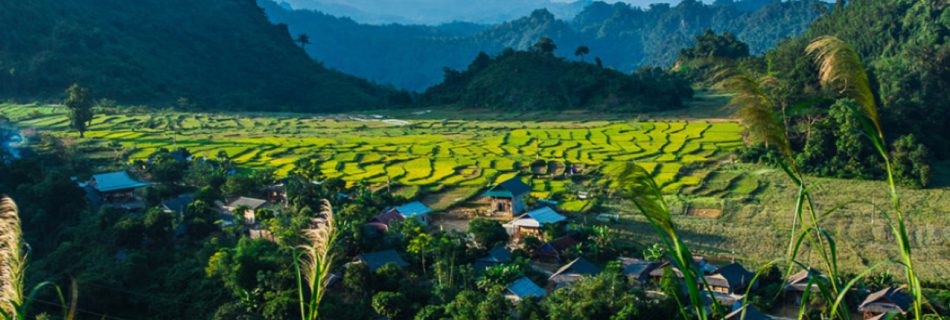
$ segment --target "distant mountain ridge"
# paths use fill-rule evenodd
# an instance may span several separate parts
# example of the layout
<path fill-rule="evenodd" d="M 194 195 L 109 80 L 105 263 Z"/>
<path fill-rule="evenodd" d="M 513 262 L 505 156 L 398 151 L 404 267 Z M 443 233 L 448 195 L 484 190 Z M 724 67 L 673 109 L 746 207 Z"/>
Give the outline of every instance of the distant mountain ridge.
<path fill-rule="evenodd" d="M 547 9 L 562 19 L 570 19 L 594 0 L 559 1 L 543 0 L 275 0 L 283 6 L 298 9 L 319 11 L 336 16 L 347 17 L 364 24 L 384 25 L 392 23 L 434 25 L 455 22 L 464 22 L 484 24 L 493 24 L 521 17 L 537 9 Z"/>
<path fill-rule="evenodd" d="M 390 90 L 367 81 L 327 69 L 307 56 L 293 41 L 286 27 L 271 24 L 253 0 L 194 1 L 190 0 L 37 0 L 33 1 L 0 1 L 0 23 L 5 29 L 0 35 L 0 99 L 28 101 L 46 101 L 62 99 L 66 88 L 74 82 L 89 88 L 95 98 L 110 98 L 126 104 L 185 105 L 198 107 L 277 111 L 331 111 L 385 106 Z"/>
<path fill-rule="evenodd" d="M 675 6 L 659 3 L 645 10 L 622 3 L 593 2 L 568 21 L 547 10 L 535 10 L 530 15 L 499 24 L 488 26 L 468 23 L 432 26 L 406 25 L 368 25 L 310 10 L 287 10 L 271 0 L 257 0 L 273 22 L 287 24 L 292 34 L 307 33 L 315 43 L 308 47 L 308 54 L 330 67 L 378 82 L 418 91 L 442 81 L 443 67 L 462 69 L 481 51 L 496 55 L 508 47 L 523 50 L 542 37 L 551 37 L 558 45 L 557 55 L 574 59 L 574 50 L 582 44 L 590 48 L 590 58 L 599 57 L 605 65 L 627 73 L 643 65 L 667 66 L 673 63 L 679 49 L 693 45 L 694 36 L 710 28 L 718 32 L 731 32 L 750 45 L 752 53 L 761 53 L 771 48 L 780 40 L 804 32 L 810 23 L 829 9 L 829 4 L 819 0 L 745 0 L 739 1 L 719 0 L 713 5 L 693 0 L 685 0 Z"/>

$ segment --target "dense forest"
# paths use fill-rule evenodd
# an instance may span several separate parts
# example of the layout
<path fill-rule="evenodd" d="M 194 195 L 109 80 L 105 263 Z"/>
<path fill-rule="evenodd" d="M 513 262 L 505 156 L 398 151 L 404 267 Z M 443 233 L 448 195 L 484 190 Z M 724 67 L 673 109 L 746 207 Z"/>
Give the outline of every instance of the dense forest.
<path fill-rule="evenodd" d="M 258 0 L 272 22 L 287 24 L 292 34 L 304 33 L 311 36 L 314 44 L 307 47 L 308 54 L 334 68 L 375 81 L 411 90 L 422 90 L 442 80 L 442 68 L 463 69 L 480 51 L 495 55 L 507 48 L 526 50 L 542 37 L 549 37 L 560 45 L 555 55 L 577 60 L 573 50 L 582 45 L 590 47 L 590 58 L 599 57 L 605 66 L 628 72 L 645 65 L 669 66 L 675 60 L 677 51 L 692 44 L 693 36 L 708 28 L 718 32 L 731 32 L 750 45 L 752 53 L 757 54 L 772 48 L 779 40 L 802 33 L 812 21 L 828 10 L 830 4 L 816 0 L 797 0 L 784 2 L 773 0 L 716 1 L 714 5 L 692 0 L 682 1 L 678 5 L 656 4 L 644 9 L 619 2 L 611 4 L 595 1 L 571 19 L 562 19 L 547 10 L 538 10 L 526 17 L 491 26 L 462 23 L 451 23 L 437 26 L 389 25 L 364 25 L 347 18 L 340 18 L 310 10 L 288 10 L 269 0 Z"/>
<path fill-rule="evenodd" d="M 801 36 L 786 40 L 762 56 L 750 56 L 748 47 L 731 34 L 717 35 L 711 31 L 697 37 L 697 46 L 680 51 L 678 70 L 692 79 L 714 85 L 717 68 L 709 66 L 726 62 L 757 77 L 770 98 L 779 110 L 793 148 L 797 151 L 796 164 L 807 172 L 820 175 L 850 178 L 884 178 L 884 164 L 876 158 L 874 149 L 863 143 L 862 122 L 851 112 L 856 102 L 837 98 L 840 93 L 823 90 L 817 80 L 818 70 L 811 56 L 802 54 L 811 41 L 819 36 L 834 35 L 853 45 L 858 53 L 868 74 L 875 100 L 881 105 L 880 117 L 892 147 L 891 151 L 898 180 L 907 185 L 926 186 L 930 183 L 933 161 L 950 157 L 948 102 L 950 98 L 950 46 L 947 42 L 950 30 L 950 15 L 944 10 L 947 4 L 939 1 L 852 1 L 846 7 L 839 3 L 833 12 L 819 19 Z M 762 145 L 746 149 L 740 156 L 747 160 L 768 162 L 775 159 L 774 151 Z"/>
<path fill-rule="evenodd" d="M 444 82 L 429 89 L 421 96 L 420 103 L 424 105 L 453 105 L 465 107 L 490 108 L 509 110 L 546 110 L 583 109 L 613 112 L 640 112 L 680 108 L 684 106 L 683 102 L 693 96 L 692 88 L 686 79 L 658 68 L 644 68 L 630 75 L 595 64 L 570 61 L 552 54 L 557 45 L 547 38 L 543 38 L 529 51 L 507 50 L 493 58 L 482 52 L 464 71 L 446 69 Z M 576 51 L 583 52 L 586 48 L 580 47 Z"/>
<path fill-rule="evenodd" d="M 197 1 L 146 1 L 92 0 L 62 1 L 43 0 L 39 1 L 0 1 L 0 24 L 5 28 L 0 36 L 0 95 L 6 99 L 47 101 L 61 98 L 65 88 L 75 82 L 89 87 L 95 97 L 113 99 L 123 103 L 192 107 L 267 110 L 321 111 L 386 106 L 390 90 L 360 79 L 330 70 L 311 60 L 293 41 L 286 27 L 271 24 L 253 0 Z"/>

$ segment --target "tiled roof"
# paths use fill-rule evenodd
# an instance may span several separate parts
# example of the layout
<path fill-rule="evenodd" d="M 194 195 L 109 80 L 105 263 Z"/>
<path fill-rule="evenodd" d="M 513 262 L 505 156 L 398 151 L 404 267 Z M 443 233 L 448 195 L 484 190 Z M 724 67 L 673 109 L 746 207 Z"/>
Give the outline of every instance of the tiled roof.
<path fill-rule="evenodd" d="M 149 183 L 137 181 L 130 177 L 127 172 L 123 171 L 115 172 L 99 174 L 94 175 L 93 178 L 95 182 L 94 188 L 99 192 L 108 192 L 131 189 L 134 189 L 150 185 Z"/>
<path fill-rule="evenodd" d="M 541 297 L 546 293 L 545 290 L 540 287 L 526 277 L 523 277 L 518 279 L 508 286 L 507 290 L 520 299 L 522 299 L 533 296 L 536 297 Z"/>
<path fill-rule="evenodd" d="M 419 201 L 414 201 L 395 208 L 401 214 L 406 217 L 413 217 L 418 216 L 425 215 L 433 211 Z"/>
<path fill-rule="evenodd" d="M 706 277 L 707 283 L 712 286 L 727 287 L 731 289 L 739 289 L 744 287 L 751 281 L 754 276 L 754 274 L 745 269 L 741 264 L 736 263 L 732 263 L 718 269 L 714 275 Z"/>
<path fill-rule="evenodd" d="M 624 257 L 621 257 L 617 259 L 620 261 L 622 270 L 625 275 L 629 276 L 633 275 L 639 277 L 646 275 L 660 264 L 649 261 L 645 261 L 640 259 Z"/>
<path fill-rule="evenodd" d="M 357 258 L 364 263 L 366 263 L 370 271 L 375 271 L 379 268 L 389 263 L 392 263 L 402 268 L 408 267 L 409 263 L 402 259 L 396 251 L 392 250 L 385 250 L 376 252 L 361 254 Z"/>

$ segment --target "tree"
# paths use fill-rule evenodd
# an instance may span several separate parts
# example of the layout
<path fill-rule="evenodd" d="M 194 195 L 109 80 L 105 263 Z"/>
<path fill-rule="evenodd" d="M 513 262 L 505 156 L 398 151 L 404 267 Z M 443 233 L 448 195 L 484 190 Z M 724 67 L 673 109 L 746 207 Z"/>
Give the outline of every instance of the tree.
<path fill-rule="evenodd" d="M 428 233 L 420 233 L 414 237 L 410 240 L 406 250 L 410 253 L 416 254 L 420 256 L 422 266 L 423 274 L 427 274 L 426 261 L 426 257 L 432 249 L 433 243 L 433 236 Z"/>
<path fill-rule="evenodd" d="M 473 236 L 477 245 L 483 248 L 491 248 L 499 244 L 503 244 L 507 242 L 509 237 L 503 226 L 498 221 L 481 218 L 474 218 L 469 225 L 469 231 Z"/>
<path fill-rule="evenodd" d="M 553 55 L 553 53 L 557 48 L 557 47 L 553 40 L 547 37 L 541 37 L 538 42 L 531 47 L 538 52 L 549 55 Z"/>
<path fill-rule="evenodd" d="M 93 111 L 92 109 L 93 103 L 88 89 L 81 87 L 77 84 L 73 84 L 66 90 L 67 98 L 64 103 L 70 110 L 70 119 L 72 127 L 79 132 L 80 138 L 84 138 L 84 134 L 93 118 Z"/>
<path fill-rule="evenodd" d="M 302 33 L 298 35 L 298 36 L 295 40 L 301 47 L 301 48 L 305 49 L 305 46 L 311 44 L 309 35 L 305 33 Z"/>
<path fill-rule="evenodd" d="M 584 45 L 580 45 L 575 51 L 575 56 L 579 56 L 583 62 L 584 61 L 585 54 L 586 55 L 590 53 L 590 49 L 586 46 Z"/>
<path fill-rule="evenodd" d="M 379 315 L 389 319 L 400 319 L 407 318 L 408 309 L 407 311 L 406 309 L 409 302 L 400 292 L 395 292 L 383 291 L 374 295 L 372 299 L 372 307 Z"/>

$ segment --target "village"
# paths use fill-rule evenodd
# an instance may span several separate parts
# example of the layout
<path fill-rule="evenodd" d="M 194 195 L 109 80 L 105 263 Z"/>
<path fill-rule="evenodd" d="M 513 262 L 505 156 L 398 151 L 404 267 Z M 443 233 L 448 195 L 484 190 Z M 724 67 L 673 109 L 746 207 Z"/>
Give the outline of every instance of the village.
<path fill-rule="evenodd" d="M 460 273 L 470 272 L 483 281 L 499 281 L 505 298 L 514 306 L 527 300 L 535 301 L 613 268 L 620 272 L 629 286 L 644 293 L 643 299 L 660 301 L 683 291 L 681 266 L 668 259 L 659 248 L 618 248 L 604 219 L 594 219 L 595 224 L 582 223 L 575 218 L 583 213 L 563 211 L 554 200 L 531 198 L 531 187 L 518 176 L 487 186 L 471 202 L 478 206 L 477 215 L 469 218 L 462 227 L 442 224 L 445 215 L 417 200 L 394 197 L 384 189 L 357 183 L 348 186 L 342 180 L 322 178 L 315 159 L 302 159 L 290 176 L 277 179 L 272 172 L 239 172 L 225 154 L 213 159 L 192 156 L 186 149 L 170 150 L 162 149 L 143 161 L 134 162 L 126 171 L 101 172 L 88 179 L 74 179 L 93 204 L 137 215 L 156 209 L 173 216 L 176 222 L 176 234 L 183 236 L 200 228 L 192 223 L 196 214 L 207 217 L 222 236 L 290 245 L 302 230 L 326 227 L 326 217 L 319 206 L 325 198 L 355 235 L 343 252 L 343 267 L 335 268 L 327 277 L 329 292 L 341 291 L 352 269 L 362 268 L 364 274 L 398 276 L 419 280 L 443 267 L 439 255 L 451 256 L 452 267 Z M 782 319 L 808 308 L 819 309 L 827 306 L 827 302 L 815 300 L 802 309 L 802 297 L 815 296 L 823 275 L 815 270 L 778 270 L 773 266 L 746 265 L 734 259 L 713 261 L 703 256 L 694 256 L 691 267 L 701 271 L 700 285 L 712 305 L 720 306 L 725 310 L 723 319 Z M 883 319 L 889 314 L 907 314 L 913 299 L 899 287 L 884 287 L 872 292 L 857 293 L 864 299 L 854 305 L 862 319 Z M 748 301 L 768 295 L 781 297 L 777 303 L 765 303 L 770 310 L 761 310 Z M 603 196 L 584 192 L 583 197 Z M 449 244 L 440 245 L 433 237 Z M 212 189 L 202 182 L 218 186 Z"/>

